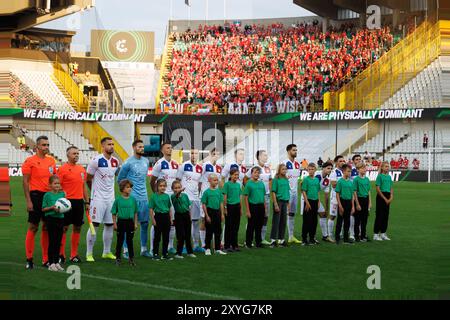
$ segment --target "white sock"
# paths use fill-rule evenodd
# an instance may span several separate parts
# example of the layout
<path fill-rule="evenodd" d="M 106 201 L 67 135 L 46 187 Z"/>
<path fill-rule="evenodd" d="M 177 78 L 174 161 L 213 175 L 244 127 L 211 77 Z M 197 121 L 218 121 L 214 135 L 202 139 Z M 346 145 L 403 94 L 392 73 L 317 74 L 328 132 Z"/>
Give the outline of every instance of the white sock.
<path fill-rule="evenodd" d="M 193 221 L 192 222 L 192 238 L 194 243 L 194 247 L 196 247 L 199 245 L 200 241 L 200 235 L 199 230 L 200 226 L 200 222 L 199 220 L 195 220 Z"/>
<path fill-rule="evenodd" d="M 296 217 L 288 215 L 288 232 L 289 238 L 292 238 L 294 235 L 294 220 L 295 222 L 294 218 Z"/>
<path fill-rule="evenodd" d="M 93 251 L 93 248 L 96 240 L 96 236 L 97 235 L 92 235 L 90 229 L 89 227 L 86 237 L 87 248 L 86 255 L 92 255 Z M 98 227 L 95 227 L 96 234 L 97 234 L 98 230 Z"/>
<path fill-rule="evenodd" d="M 175 227 L 173 226 L 170 227 L 169 240 L 169 244 L 168 249 L 174 248 L 173 247 L 173 245 L 176 232 L 175 231 Z"/>
<path fill-rule="evenodd" d="M 206 230 L 200 230 L 199 233 L 201 242 L 201 246 L 204 247 L 205 247 L 206 243 L 205 242 L 206 234 Z"/>
<path fill-rule="evenodd" d="M 110 226 L 104 225 L 103 236 L 103 254 L 107 254 L 111 252 L 111 248 L 113 237 L 113 233 L 114 229 L 113 226 Z"/>
<path fill-rule="evenodd" d="M 266 236 L 267 226 L 263 226 L 262 228 L 261 237 L 264 242 Z"/>
<path fill-rule="evenodd" d="M 153 254 L 153 249 L 154 233 L 154 227 L 152 224 L 150 232 L 150 250 Z"/>
<path fill-rule="evenodd" d="M 224 237 L 225 231 L 224 233 L 225 228 L 225 224 L 224 223 L 221 235 L 221 244 L 224 245 Z"/>
<path fill-rule="evenodd" d="M 123 247 L 123 253 L 125 253 L 123 254 L 128 253 L 128 247 L 123 246 L 125 247 Z"/>
<path fill-rule="evenodd" d="M 323 237 L 327 237 L 328 236 L 327 223 L 327 218 L 320 218 L 319 221 L 320 226 L 322 233 Z"/>
<path fill-rule="evenodd" d="M 329 236 L 333 236 L 334 228 L 334 220 L 328 219 L 328 234 Z"/>
<path fill-rule="evenodd" d="M 145 246 L 141 246 L 141 253 L 146 252 L 147 251 L 147 247 Z"/>
<path fill-rule="evenodd" d="M 354 236 L 354 228 L 355 220 L 353 215 L 351 215 L 350 218 L 350 228 L 349 232 L 350 236 Z"/>

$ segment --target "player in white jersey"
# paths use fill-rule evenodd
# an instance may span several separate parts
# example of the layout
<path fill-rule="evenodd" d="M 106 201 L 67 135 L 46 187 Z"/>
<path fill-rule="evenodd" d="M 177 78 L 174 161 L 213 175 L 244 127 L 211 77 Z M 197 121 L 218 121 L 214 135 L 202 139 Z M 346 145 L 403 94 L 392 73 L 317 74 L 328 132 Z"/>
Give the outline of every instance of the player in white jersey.
<path fill-rule="evenodd" d="M 245 158 L 245 153 L 244 149 L 240 148 L 235 150 L 235 161 L 232 162 L 224 165 L 221 175 L 222 175 L 222 187 L 225 182 L 229 180 L 229 174 L 231 169 L 235 168 L 239 170 L 239 179 L 238 181 L 241 186 L 247 173 L 247 169 L 244 165 L 243 162 Z"/>
<path fill-rule="evenodd" d="M 320 189 L 324 192 L 325 196 L 325 208 L 319 200 L 319 208 L 318 212 L 319 216 L 319 223 L 322 233 L 322 240 L 331 242 L 328 231 L 327 224 L 327 213 L 329 209 L 329 194 L 331 186 L 330 185 L 330 181 L 329 176 L 333 168 L 333 163 L 326 161 L 322 166 L 322 170 L 320 170 L 315 173 L 315 177 L 320 181 Z"/>
<path fill-rule="evenodd" d="M 290 144 L 286 147 L 287 155 L 287 159 L 281 163 L 286 165 L 287 169 L 287 173 L 286 175 L 289 181 L 290 187 L 290 198 L 289 205 L 290 209 L 288 215 L 288 230 L 289 238 L 288 243 L 296 243 L 300 245 L 301 241 L 294 237 L 295 215 L 297 211 L 298 197 L 298 184 L 301 173 L 300 167 L 300 163 L 296 160 L 298 147 L 294 144 Z"/>
<path fill-rule="evenodd" d="M 338 180 L 342 178 L 343 174 L 341 168 L 346 163 L 344 157 L 339 155 L 334 158 L 335 168 L 331 171 L 330 176 L 331 188 L 330 207 L 330 211 L 328 223 L 328 235 L 330 239 L 333 239 L 334 221 L 338 214 L 338 204 L 335 190 Z"/>
<path fill-rule="evenodd" d="M 177 177 L 181 182 L 184 191 L 188 196 L 192 204 L 190 208 L 190 212 L 192 223 L 192 233 L 194 244 L 194 252 L 203 252 L 204 249 L 199 245 L 200 239 L 201 207 L 199 195 L 200 191 L 200 181 L 202 177 L 203 169 L 202 165 L 198 163 L 198 159 L 199 153 L 197 149 L 191 149 L 190 154 L 190 159 L 181 165 L 178 170 Z"/>
<path fill-rule="evenodd" d="M 150 184 L 152 188 L 153 192 L 156 192 L 156 181 L 159 179 L 164 179 L 167 184 L 166 193 L 170 195 L 174 194 L 171 187 L 173 182 L 177 179 L 177 175 L 179 166 L 175 160 L 172 160 L 172 145 L 167 142 L 162 144 L 161 148 L 161 152 L 164 156 L 156 162 L 152 169 Z M 175 227 L 172 223 L 170 230 L 169 239 L 169 253 L 174 254 L 177 252 L 173 246 L 175 235 Z M 151 232 L 151 253 L 153 249 L 154 228 L 152 225 Z M 174 211 L 172 206 L 171 211 L 172 216 L 174 215 Z"/>
<path fill-rule="evenodd" d="M 103 251 L 102 258 L 111 259 L 116 259 L 115 255 L 111 253 L 111 247 L 113 236 L 113 223 L 111 210 L 115 197 L 115 192 L 114 187 L 115 181 L 115 177 L 118 173 L 119 165 L 119 160 L 111 155 L 114 153 L 114 143 L 111 137 L 106 137 L 101 140 L 102 153 L 93 158 L 89 163 L 87 170 L 87 184 L 91 191 L 90 213 L 95 229 L 98 230 L 99 224 L 104 223 L 103 238 Z M 97 236 L 92 234 L 89 228 L 86 237 L 87 244 L 86 262 L 94 262 L 93 253 L 93 249 Z"/>
<path fill-rule="evenodd" d="M 208 180 L 210 175 L 214 174 L 218 177 L 220 177 L 222 172 L 222 168 L 217 162 L 220 156 L 219 151 L 215 148 L 209 151 L 209 156 L 205 160 L 202 165 L 202 177 L 200 181 L 201 184 L 200 189 L 201 189 L 200 198 L 205 190 L 209 189 L 210 185 Z M 202 219 L 200 227 L 200 235 L 201 245 L 203 249 L 205 246 L 206 229 L 204 220 L 205 214 L 203 210 L 201 210 L 201 215 Z"/>
<path fill-rule="evenodd" d="M 354 154 L 352 158 L 352 163 L 351 176 L 350 178 L 352 182 L 359 174 L 357 168 L 356 170 L 356 166 L 362 161 L 361 155 L 357 154 Z M 350 222 L 349 239 L 355 241 L 354 233 L 354 227 L 355 221 L 353 213 L 350 217 Z"/>
<path fill-rule="evenodd" d="M 270 213 L 270 193 L 272 182 L 272 174 L 270 166 L 268 163 L 268 153 L 264 150 L 258 150 L 256 153 L 256 158 L 258 163 L 249 170 L 248 170 L 244 179 L 244 186 L 248 180 L 251 179 L 251 172 L 254 167 L 258 167 L 260 169 L 260 173 L 259 180 L 263 182 L 265 186 L 265 200 L 266 208 L 263 227 L 262 228 L 261 238 L 262 240 L 261 244 L 266 245 L 271 245 L 265 238 L 266 235 L 268 218 Z"/>

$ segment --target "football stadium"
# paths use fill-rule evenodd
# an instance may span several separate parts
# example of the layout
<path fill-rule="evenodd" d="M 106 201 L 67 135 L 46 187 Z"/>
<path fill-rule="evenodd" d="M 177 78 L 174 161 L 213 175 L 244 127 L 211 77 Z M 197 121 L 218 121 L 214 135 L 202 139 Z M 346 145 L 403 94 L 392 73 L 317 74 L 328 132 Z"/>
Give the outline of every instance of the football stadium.
<path fill-rule="evenodd" d="M 0 258 L 0 298 L 6 300 L 418 300 L 450 299 L 449 249 L 450 145 L 450 1 L 430 0 L 287 0 L 283 1 L 225 0 L 115 1 L 97 0 L 0 1 Z"/>

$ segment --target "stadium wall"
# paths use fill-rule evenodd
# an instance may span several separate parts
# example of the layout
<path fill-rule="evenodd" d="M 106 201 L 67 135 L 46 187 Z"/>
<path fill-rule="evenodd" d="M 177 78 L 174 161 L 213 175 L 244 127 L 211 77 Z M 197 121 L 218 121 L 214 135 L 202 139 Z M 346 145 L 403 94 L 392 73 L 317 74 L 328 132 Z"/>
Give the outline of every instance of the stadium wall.
<path fill-rule="evenodd" d="M 281 23 L 285 25 L 290 25 L 303 22 L 311 23 L 315 20 L 319 21 L 320 24 L 323 20 L 320 16 L 309 16 L 305 17 L 290 17 L 284 18 L 262 19 L 231 19 L 229 18 L 225 20 L 221 19 L 222 20 L 175 20 L 169 21 L 169 32 L 184 32 L 189 29 L 198 29 L 199 26 L 204 25 L 224 25 L 224 22 L 233 23 L 239 22 L 242 26 L 255 24 L 264 25 L 268 26 L 275 23 Z"/>

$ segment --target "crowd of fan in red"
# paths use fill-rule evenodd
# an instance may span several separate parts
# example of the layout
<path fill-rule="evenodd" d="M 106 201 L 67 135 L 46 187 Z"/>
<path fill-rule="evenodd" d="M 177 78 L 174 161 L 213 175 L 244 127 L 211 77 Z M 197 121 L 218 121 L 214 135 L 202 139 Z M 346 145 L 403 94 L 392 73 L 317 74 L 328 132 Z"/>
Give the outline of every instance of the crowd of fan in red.
<path fill-rule="evenodd" d="M 168 103 L 212 103 L 222 107 L 229 102 L 274 102 L 282 100 L 292 100 L 321 101 L 324 92 L 337 89 L 391 48 L 393 44 L 393 37 L 388 27 L 378 30 L 357 29 L 350 25 L 344 25 L 338 30 L 330 27 L 328 32 L 322 33 L 322 26 L 317 22 L 310 24 L 299 24 L 286 27 L 281 24 L 266 26 L 255 25 L 242 27 L 238 25 L 216 26 L 200 26 L 197 31 L 189 31 L 179 34 L 174 34 L 175 45 L 166 80 L 169 84 L 163 92 L 163 102 Z"/>

